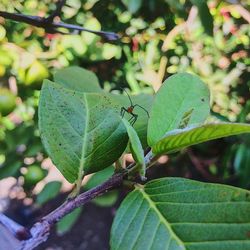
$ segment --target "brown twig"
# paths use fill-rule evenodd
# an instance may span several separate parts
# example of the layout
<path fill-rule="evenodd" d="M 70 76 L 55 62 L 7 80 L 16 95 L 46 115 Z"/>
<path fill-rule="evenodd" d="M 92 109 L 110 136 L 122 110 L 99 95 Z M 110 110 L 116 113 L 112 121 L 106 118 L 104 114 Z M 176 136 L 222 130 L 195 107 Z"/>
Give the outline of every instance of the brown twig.
<path fill-rule="evenodd" d="M 125 170 L 124 172 L 113 175 L 110 179 L 100 185 L 73 198 L 68 200 L 51 213 L 44 217 L 31 228 L 30 232 L 32 236 L 31 238 L 22 242 L 22 246 L 20 250 L 29 250 L 33 249 L 37 246 L 46 241 L 48 237 L 50 232 L 50 228 L 63 217 L 71 212 L 75 209 L 87 203 L 97 197 L 121 185 L 123 181 L 123 179 L 126 174 Z"/>
<path fill-rule="evenodd" d="M 6 227 L 9 231 L 16 239 L 21 240 L 25 240 L 31 237 L 31 235 L 29 231 L 24 227 L 20 225 L 6 216 L 4 214 L 0 213 L 0 224 L 1 224 Z"/>
<path fill-rule="evenodd" d="M 19 13 L 11 13 L 3 11 L 0 11 L 0 16 L 4 17 L 4 18 L 19 22 L 27 23 L 28 24 L 36 27 L 43 28 L 47 33 L 51 33 L 51 34 L 55 33 L 68 34 L 57 29 L 59 28 L 63 28 L 69 30 L 69 33 L 71 33 L 83 31 L 92 33 L 102 37 L 107 40 L 110 41 L 114 41 L 119 39 L 120 37 L 119 35 L 113 32 L 97 31 L 91 30 L 77 25 L 69 24 L 61 22 L 55 22 L 53 21 L 56 16 L 60 16 L 62 8 L 65 3 L 65 0 L 59 0 L 57 4 L 57 7 L 55 11 L 50 15 L 46 18 L 38 16 L 26 15 Z"/>

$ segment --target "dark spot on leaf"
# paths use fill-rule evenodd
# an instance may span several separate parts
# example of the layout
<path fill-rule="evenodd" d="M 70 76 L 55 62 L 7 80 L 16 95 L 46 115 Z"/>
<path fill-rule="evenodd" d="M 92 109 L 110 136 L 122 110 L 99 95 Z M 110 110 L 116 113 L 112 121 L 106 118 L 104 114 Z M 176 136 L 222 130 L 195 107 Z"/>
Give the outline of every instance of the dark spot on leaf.
<path fill-rule="evenodd" d="M 249 200 L 250 196 L 250 194 L 248 193 L 245 194 L 246 200 Z"/>
<path fill-rule="evenodd" d="M 206 100 L 203 98 L 200 100 L 203 102 Z"/>
<path fill-rule="evenodd" d="M 63 144 L 59 143 L 59 147 L 60 146 Z"/>
<path fill-rule="evenodd" d="M 250 232 L 249 230 L 246 234 L 247 238 L 250 238 Z"/>

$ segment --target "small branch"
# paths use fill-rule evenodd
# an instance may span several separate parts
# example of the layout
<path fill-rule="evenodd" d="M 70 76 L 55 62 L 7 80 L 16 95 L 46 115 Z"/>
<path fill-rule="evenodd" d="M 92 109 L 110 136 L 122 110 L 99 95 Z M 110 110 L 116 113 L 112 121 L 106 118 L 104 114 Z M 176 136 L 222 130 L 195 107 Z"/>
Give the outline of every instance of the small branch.
<path fill-rule="evenodd" d="M 0 213 L 0 222 L 5 228 L 9 230 L 16 239 L 21 240 L 25 240 L 31 237 L 31 235 L 29 231 L 24 227 L 20 225 L 6 216 L 4 214 Z"/>
<path fill-rule="evenodd" d="M 26 15 L 18 13 L 11 13 L 3 11 L 0 11 L 0 16 L 4 17 L 4 18 L 19 22 L 27 23 L 28 24 L 36 27 L 43 28 L 47 33 L 51 33 L 51 34 L 55 33 L 68 34 L 83 31 L 92 33 L 102 37 L 107 40 L 110 41 L 115 41 L 119 39 L 120 37 L 119 35 L 113 32 L 97 31 L 91 30 L 77 25 L 69 24 L 61 22 L 53 22 L 54 17 L 59 16 L 61 12 L 62 8 L 65 3 L 65 0 L 60 0 L 57 5 L 56 9 L 50 16 L 46 18 L 38 16 Z M 58 30 L 58 28 L 64 28 L 68 30 L 70 31 L 67 33 L 61 32 L 63 31 Z"/>
<path fill-rule="evenodd" d="M 33 249 L 37 246 L 46 241 L 48 237 L 50 232 L 50 228 L 63 217 L 71 212 L 75 209 L 85 204 L 95 198 L 121 185 L 126 174 L 125 170 L 121 173 L 115 174 L 109 179 L 107 181 L 96 187 L 79 195 L 76 197 L 68 200 L 51 213 L 44 217 L 37 223 L 32 227 L 30 231 L 32 236 L 31 238 L 27 240 L 22 242 L 22 250 L 29 250 Z"/>

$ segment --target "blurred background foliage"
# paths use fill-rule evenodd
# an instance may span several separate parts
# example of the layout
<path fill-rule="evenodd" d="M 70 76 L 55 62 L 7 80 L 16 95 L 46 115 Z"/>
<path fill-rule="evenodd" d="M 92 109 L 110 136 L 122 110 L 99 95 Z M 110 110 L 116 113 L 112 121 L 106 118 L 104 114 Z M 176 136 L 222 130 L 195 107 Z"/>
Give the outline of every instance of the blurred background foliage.
<path fill-rule="evenodd" d="M 113 31 L 121 35 L 120 42 L 108 43 L 93 34 L 84 32 L 77 34 L 46 34 L 42 29 L 0 18 L 0 180 L 13 175 L 18 180 L 29 197 L 38 182 L 44 179 L 48 172 L 44 163 L 47 157 L 41 144 L 37 123 L 37 113 L 39 92 L 43 78 L 51 78 L 56 69 L 72 65 L 78 65 L 96 73 L 103 88 L 108 92 L 121 87 L 130 89 L 130 94 L 154 93 L 166 78 L 175 73 L 185 71 L 197 74 L 208 84 L 211 91 L 211 120 L 217 120 L 250 123 L 250 81 L 249 77 L 250 61 L 249 57 L 250 31 L 250 14 L 247 9 L 247 1 L 189 0 L 68 0 L 63 8 L 61 19 L 65 22 L 79 25 L 95 30 Z M 171 174 L 209 181 L 225 182 L 246 188 L 250 188 L 250 136 L 238 136 L 196 146 L 170 158 L 168 165 L 163 175 Z M 56 7 L 54 0 L 0 0 L 0 9 L 9 12 L 18 12 L 29 15 L 48 16 Z M 43 193 L 51 195 L 49 187 Z M 39 199 L 47 201 L 47 196 Z"/>

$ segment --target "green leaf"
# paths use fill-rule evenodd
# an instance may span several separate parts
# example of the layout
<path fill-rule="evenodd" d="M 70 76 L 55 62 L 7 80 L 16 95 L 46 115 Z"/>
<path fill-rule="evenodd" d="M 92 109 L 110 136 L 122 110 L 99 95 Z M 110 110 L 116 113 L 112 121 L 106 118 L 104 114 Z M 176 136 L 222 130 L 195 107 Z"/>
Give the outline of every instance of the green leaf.
<path fill-rule="evenodd" d="M 92 200 L 92 202 L 98 206 L 103 207 L 109 207 L 114 205 L 118 198 L 118 191 L 116 190 L 112 190 L 114 191 L 109 191 L 109 192 Z"/>
<path fill-rule="evenodd" d="M 111 166 L 104 169 L 93 174 L 84 186 L 84 189 L 87 190 L 91 189 L 99 185 L 109 179 L 114 173 L 114 166 Z M 99 197 L 95 198 L 92 202 L 99 206 L 106 207 L 114 205 L 118 197 L 118 193 L 117 190 L 113 190 L 113 191 L 107 193 Z"/>
<path fill-rule="evenodd" d="M 41 136 L 44 146 L 55 165 L 69 182 L 74 182 L 82 176 L 82 171 L 86 174 L 93 173 L 110 166 L 114 161 L 118 159 L 125 149 L 127 144 L 128 139 L 126 129 L 123 124 L 119 115 L 120 111 L 119 104 L 112 101 L 107 95 L 100 93 L 86 93 L 68 90 L 57 84 L 47 80 L 43 84 L 40 97 L 39 110 L 39 125 Z"/>
<path fill-rule="evenodd" d="M 214 27 L 213 22 L 213 18 L 210 12 L 207 4 L 207 0 L 191 0 L 191 1 L 198 9 L 200 19 L 205 31 L 209 36 L 213 36 L 213 29 Z"/>
<path fill-rule="evenodd" d="M 106 168 L 91 175 L 87 182 L 84 186 L 85 191 L 86 190 L 89 190 L 101 184 L 110 178 L 114 173 L 114 167 L 113 165 L 111 166 Z"/>
<path fill-rule="evenodd" d="M 57 71 L 54 75 L 54 81 L 61 84 L 66 88 L 73 90 L 84 92 L 102 92 L 102 89 L 100 88 L 98 80 L 95 74 L 90 71 L 84 69 L 76 66 L 72 66 Z M 147 115 L 144 111 L 139 108 L 136 108 L 135 111 L 138 116 L 138 120 L 134 126 L 142 143 L 143 147 L 147 147 L 147 127 L 148 119 Z M 147 94 L 139 94 L 141 95 L 131 96 L 131 98 L 134 104 L 138 104 L 142 106 L 149 111 L 152 105 L 153 97 Z M 119 103 L 120 107 L 127 107 L 130 105 L 128 97 L 123 95 L 107 94 L 113 101 Z M 128 119 L 130 118 L 128 115 Z"/>
<path fill-rule="evenodd" d="M 44 187 L 41 192 L 37 195 L 36 199 L 36 203 L 40 205 L 42 205 L 49 201 L 50 200 L 54 198 L 59 194 L 62 184 L 61 182 L 57 181 L 51 181 L 53 182 L 48 182 Z"/>
<path fill-rule="evenodd" d="M 43 64 L 38 61 L 36 61 L 32 63 L 30 68 L 28 70 L 25 79 L 25 85 L 30 85 L 36 82 L 41 82 L 46 78 L 50 75 L 49 74 L 48 70 Z"/>
<path fill-rule="evenodd" d="M 141 8 L 142 4 L 142 0 L 135 0 L 137 1 L 131 0 L 122 0 L 123 4 L 129 9 L 127 10 L 133 14 L 135 13 Z"/>
<path fill-rule="evenodd" d="M 180 0 L 165 0 L 165 2 L 167 2 L 169 6 L 175 10 L 182 11 L 184 10 L 184 5 L 180 3 Z"/>
<path fill-rule="evenodd" d="M 76 222 L 78 218 L 79 218 L 82 211 L 82 207 L 79 207 L 69 214 L 64 217 L 56 224 L 56 228 L 57 234 L 61 236 L 62 235 L 68 232 L 69 232 Z"/>
<path fill-rule="evenodd" d="M 132 192 L 128 195 L 119 208 L 112 226 L 111 235 L 111 250 L 125 250 L 136 249 L 151 250 L 156 249 L 177 250 L 182 249 L 197 250 L 217 250 L 250 249 L 250 240 L 249 236 L 250 226 L 250 192 L 242 189 L 224 185 L 203 183 L 181 178 L 163 178 L 149 182 L 144 186 L 139 186 Z"/>
<path fill-rule="evenodd" d="M 84 92 L 102 92 L 102 90 L 100 87 L 99 82 L 95 74 L 92 72 L 88 70 L 76 66 L 72 66 L 57 71 L 54 75 L 54 82 L 59 83 L 66 88 L 72 90 Z"/>
<path fill-rule="evenodd" d="M 246 124 L 236 123 L 214 123 L 212 124 L 207 124 L 197 127 L 190 127 L 183 129 L 179 129 L 171 131 L 165 135 L 165 137 L 158 142 L 152 147 L 153 153 L 157 155 L 162 154 L 175 152 L 180 150 L 183 148 L 200 143 L 211 140 L 224 137 L 245 133 L 250 133 L 250 125 Z"/>
<path fill-rule="evenodd" d="M 135 130 L 134 129 L 127 120 L 123 119 L 122 120 L 127 130 L 128 136 L 129 136 L 130 148 L 134 159 L 140 166 L 140 174 L 143 176 L 141 177 L 145 177 L 146 165 L 145 167 L 144 153 L 140 140 Z"/>
<path fill-rule="evenodd" d="M 238 177 L 240 186 L 245 188 L 249 188 L 250 184 L 250 177 L 249 179 L 250 173 L 250 148 L 243 144 L 240 144 L 237 150 L 234 161 L 234 166 L 236 173 Z"/>
<path fill-rule="evenodd" d="M 209 91 L 207 87 L 197 76 L 186 73 L 180 73 L 175 75 L 174 75 L 167 79 L 157 93 L 151 110 L 150 117 L 148 124 L 148 143 L 151 147 L 157 142 L 169 131 L 179 128 L 186 113 L 192 110 L 191 114 L 186 125 L 195 124 L 201 124 L 208 117 L 210 108 L 209 107 Z"/>
<path fill-rule="evenodd" d="M 13 159 L 8 159 L 2 166 L 1 164 L 0 171 L 0 180 L 11 176 L 16 176 L 18 173 L 20 168 L 22 167 L 23 163 L 17 159 L 15 158 L 11 158 Z"/>

